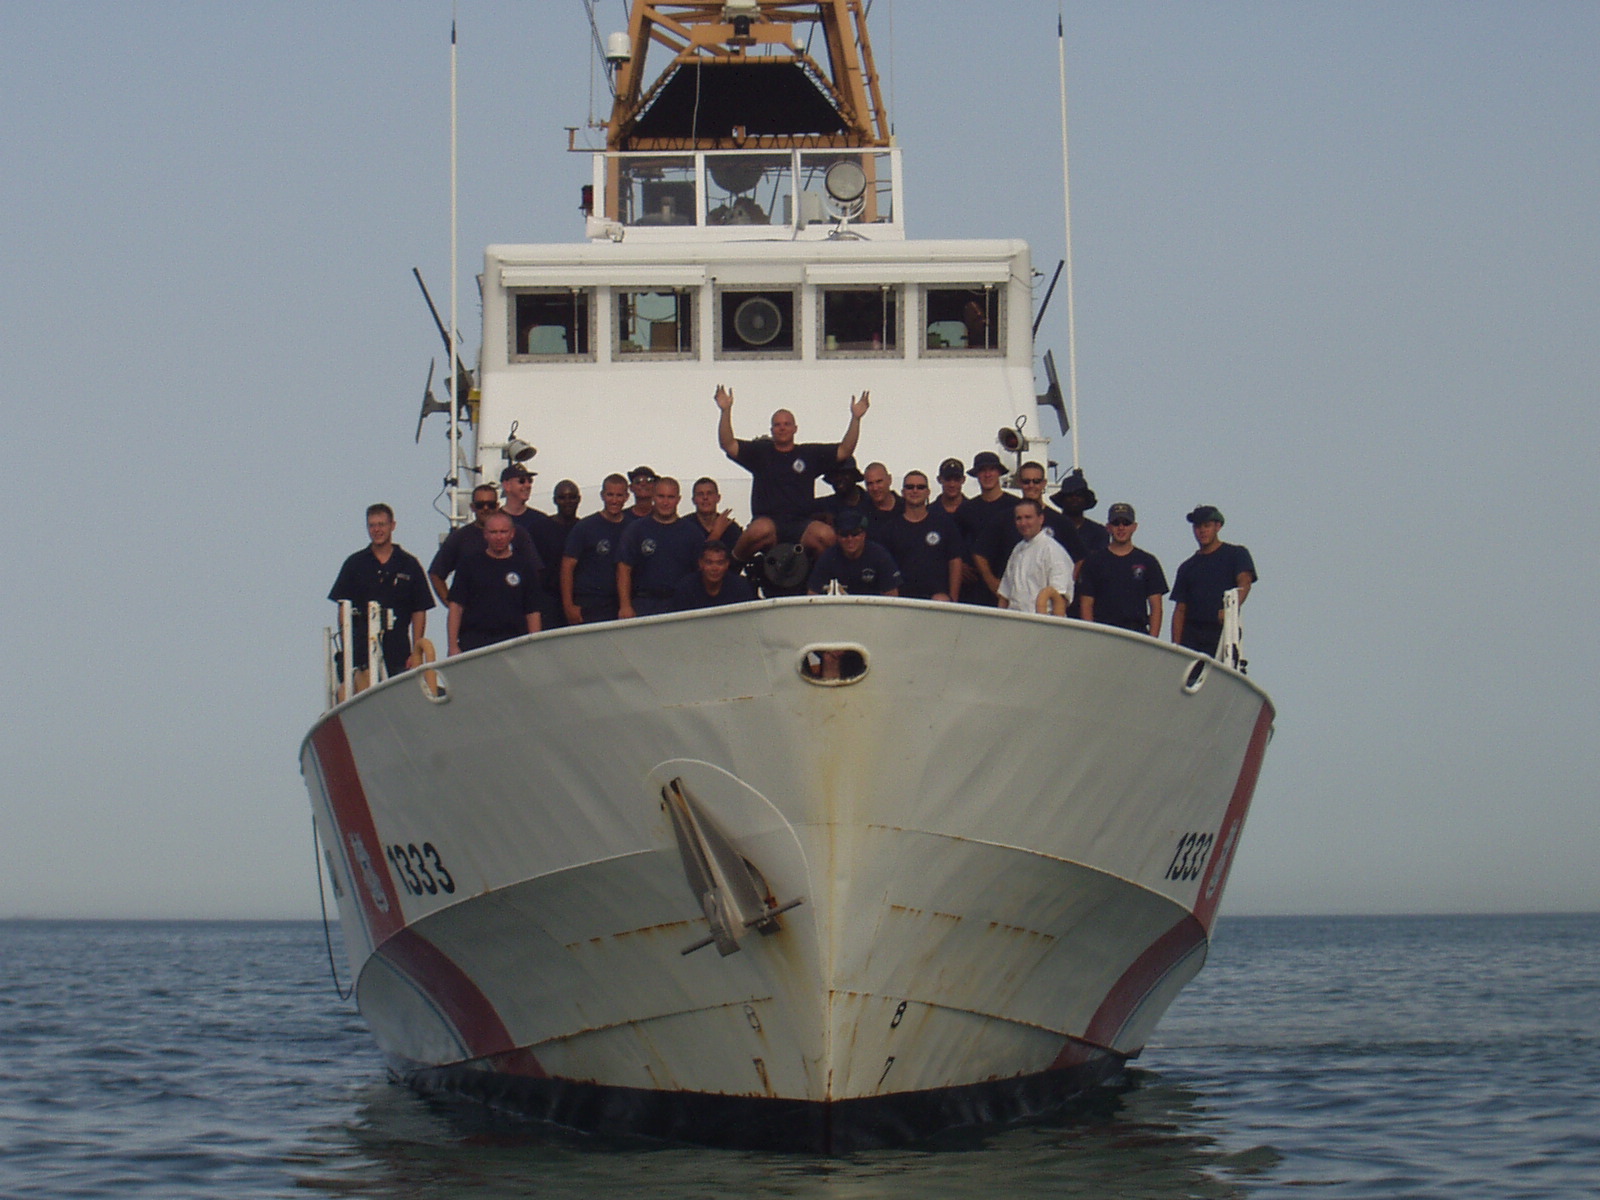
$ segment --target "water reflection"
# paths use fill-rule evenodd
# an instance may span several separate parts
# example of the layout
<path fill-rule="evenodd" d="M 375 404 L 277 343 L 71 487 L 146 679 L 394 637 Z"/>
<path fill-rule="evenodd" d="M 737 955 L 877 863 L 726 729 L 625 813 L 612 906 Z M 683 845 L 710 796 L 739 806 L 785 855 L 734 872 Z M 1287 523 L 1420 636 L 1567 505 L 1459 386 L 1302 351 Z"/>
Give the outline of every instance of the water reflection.
<path fill-rule="evenodd" d="M 655 1200 L 692 1200 L 730 1195 L 888 1200 L 980 1196 L 1002 1188 L 1008 1196 L 1160 1198 L 1166 1200 L 1234 1198 L 1248 1196 L 1252 1178 L 1278 1164 L 1279 1156 L 1269 1146 L 1231 1154 L 1221 1143 L 1218 1119 L 1201 1093 L 1150 1072 L 1132 1072 L 1127 1088 L 1099 1095 L 1043 1123 L 994 1133 L 954 1135 L 916 1148 L 868 1152 L 837 1158 L 604 1142 L 507 1119 L 474 1107 L 455 1107 L 424 1100 L 397 1086 L 374 1085 L 358 1094 L 351 1122 L 322 1130 L 290 1167 L 302 1194 L 347 1197 L 400 1197 L 417 1200 L 496 1200 L 501 1197 L 583 1197 L 648 1194 Z"/>

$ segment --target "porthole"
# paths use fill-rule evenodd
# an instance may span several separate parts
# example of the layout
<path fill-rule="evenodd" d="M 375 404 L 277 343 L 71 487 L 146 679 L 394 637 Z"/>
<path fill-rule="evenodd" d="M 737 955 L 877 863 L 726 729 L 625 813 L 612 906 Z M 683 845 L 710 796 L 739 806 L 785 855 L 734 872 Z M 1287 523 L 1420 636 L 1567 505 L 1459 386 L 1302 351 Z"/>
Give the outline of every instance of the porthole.
<path fill-rule="evenodd" d="M 1211 663 L 1210 659 L 1197 659 L 1185 668 L 1182 687 L 1183 692 L 1191 695 L 1198 692 L 1204 684 L 1209 676 Z"/>
<path fill-rule="evenodd" d="M 814 685 L 827 687 L 844 686 L 859 682 L 869 672 L 869 657 L 866 649 L 857 643 L 839 644 L 814 644 L 801 649 L 797 665 L 798 673 L 803 680 Z"/>

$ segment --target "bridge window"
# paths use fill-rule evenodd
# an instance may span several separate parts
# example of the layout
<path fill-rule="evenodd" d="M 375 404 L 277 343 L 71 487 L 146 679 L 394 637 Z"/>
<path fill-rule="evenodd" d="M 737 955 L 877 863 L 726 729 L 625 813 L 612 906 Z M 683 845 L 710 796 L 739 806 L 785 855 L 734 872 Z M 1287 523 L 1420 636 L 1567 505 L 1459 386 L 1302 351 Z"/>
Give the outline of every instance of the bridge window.
<path fill-rule="evenodd" d="M 822 322 L 822 346 L 819 353 L 822 357 L 855 356 L 863 354 L 898 354 L 900 347 L 899 295 L 896 287 L 884 286 L 830 288 L 821 293 Z"/>
<path fill-rule="evenodd" d="M 707 225 L 770 225 L 790 222 L 793 184 L 792 161 L 790 154 L 707 154 Z"/>
<path fill-rule="evenodd" d="M 512 319 L 510 356 L 512 361 L 593 359 L 590 333 L 593 321 L 593 290 L 585 288 L 523 289 L 512 294 Z"/>
<path fill-rule="evenodd" d="M 617 296 L 617 353 L 619 357 L 651 356 L 691 356 L 695 349 L 692 321 L 694 292 L 686 289 L 659 291 L 618 291 Z"/>
<path fill-rule="evenodd" d="M 976 285 L 969 287 L 928 287 L 925 292 L 925 350 L 930 353 L 953 352 L 962 353 L 999 351 L 1002 346 L 1002 291 L 991 285 Z"/>
<path fill-rule="evenodd" d="M 718 313 L 719 323 L 717 342 L 720 357 L 746 356 L 795 357 L 798 350 L 795 334 L 795 296 L 792 290 L 724 290 L 719 293 Z"/>
<path fill-rule="evenodd" d="M 643 226 L 691 226 L 696 224 L 696 175 L 693 157 L 632 156 L 619 159 L 619 218 L 624 224 Z"/>

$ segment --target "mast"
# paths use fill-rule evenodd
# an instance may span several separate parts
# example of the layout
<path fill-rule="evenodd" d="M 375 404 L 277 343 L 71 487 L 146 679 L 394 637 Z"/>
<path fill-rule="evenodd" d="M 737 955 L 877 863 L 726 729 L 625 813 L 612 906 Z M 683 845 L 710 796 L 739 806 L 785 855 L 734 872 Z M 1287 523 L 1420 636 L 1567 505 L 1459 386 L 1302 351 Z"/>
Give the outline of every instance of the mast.
<path fill-rule="evenodd" d="M 888 147 L 892 141 L 860 0 L 683 0 L 634 0 L 628 31 L 631 55 L 617 70 L 615 103 L 607 127 L 608 151 L 675 151 Z M 652 48 L 671 55 L 647 86 Z M 819 39 L 822 59 L 811 53 Z"/>

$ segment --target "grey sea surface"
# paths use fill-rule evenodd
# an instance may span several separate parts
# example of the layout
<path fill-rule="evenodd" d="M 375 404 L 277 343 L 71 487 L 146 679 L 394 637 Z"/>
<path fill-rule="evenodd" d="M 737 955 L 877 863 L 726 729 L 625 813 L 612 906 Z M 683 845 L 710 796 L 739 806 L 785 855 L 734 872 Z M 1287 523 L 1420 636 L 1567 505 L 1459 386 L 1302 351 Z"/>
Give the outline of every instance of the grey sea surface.
<path fill-rule="evenodd" d="M 320 923 L 0 922 L 0 1197 L 348 1197 L 447 1198 L 651 1196 L 655 1200 L 722 1197 L 1161 1197 L 1555 1198 L 1600 1195 L 1600 915 L 1496 917 L 1222 918 L 1207 966 L 1166 1017 L 1126 1083 L 1037 1125 L 834 1159 L 602 1142 L 424 1100 L 389 1082 L 361 1017 L 333 993 Z"/>

